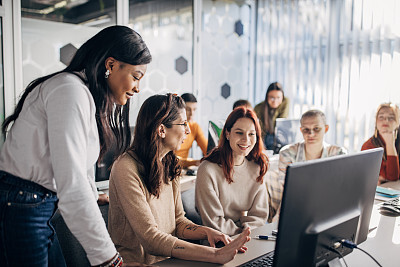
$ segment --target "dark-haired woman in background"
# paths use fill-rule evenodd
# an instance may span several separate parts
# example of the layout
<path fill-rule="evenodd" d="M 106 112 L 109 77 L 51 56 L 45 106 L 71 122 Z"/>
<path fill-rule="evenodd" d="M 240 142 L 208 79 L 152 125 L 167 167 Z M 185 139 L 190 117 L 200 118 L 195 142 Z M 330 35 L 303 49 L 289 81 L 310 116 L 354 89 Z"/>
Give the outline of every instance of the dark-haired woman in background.
<path fill-rule="evenodd" d="M 253 110 L 245 107 L 237 107 L 231 113 L 227 119 L 220 137 L 219 144 L 209 155 L 205 157 L 199 167 L 196 182 L 196 206 L 201 216 L 203 224 L 229 235 L 235 235 L 248 227 L 253 228 L 260 227 L 266 223 L 269 211 L 267 190 L 263 181 L 267 168 L 267 157 L 262 153 L 263 147 L 261 139 L 261 130 L 256 116 Z"/>
<path fill-rule="evenodd" d="M 114 164 L 111 171 L 110 184 L 109 232 L 118 250 L 125 259 L 142 263 L 151 264 L 172 256 L 176 258 L 224 264 L 234 258 L 238 250 L 243 252 L 247 249 L 243 246 L 249 239 L 250 230 L 246 229 L 243 234 L 233 241 L 227 236 L 211 228 L 197 225 L 185 218 L 180 193 L 180 179 L 181 167 L 175 154 L 190 131 L 186 117 L 185 105 L 181 97 L 172 94 L 151 96 L 143 104 L 138 115 L 133 144 Z M 208 240 L 212 247 L 203 246 L 187 242 L 181 239 L 197 240 L 204 239 Z M 214 248 L 214 244 L 221 241 L 227 245 L 222 248 Z"/>
<path fill-rule="evenodd" d="M 4 121 L 2 128 L 4 135 L 12 123 L 0 155 L 0 266 L 64 266 L 65 264 L 50 220 L 57 206 L 68 227 L 84 248 L 91 265 L 112 266 L 122 266 L 122 261 L 111 240 L 96 201 L 98 195 L 94 180 L 94 165 L 100 154 L 104 153 L 113 142 L 117 144 L 120 154 L 130 145 L 131 135 L 129 129 L 129 100 L 134 94 L 139 92 L 139 82 L 143 77 L 151 60 L 150 52 L 138 33 L 127 27 L 121 26 L 113 26 L 102 30 L 79 48 L 71 62 L 64 70 L 39 78 L 29 84 L 17 105 L 14 113 Z"/>
<path fill-rule="evenodd" d="M 369 140 L 364 143 L 361 150 L 372 149 L 372 148 L 383 147 L 384 151 L 378 182 L 380 184 L 389 181 L 397 181 L 400 175 L 399 164 L 400 143 L 398 139 L 399 119 L 399 109 L 396 105 L 389 103 L 384 103 L 379 106 L 377 110 L 376 116 L 375 133 Z"/>
<path fill-rule="evenodd" d="M 268 88 L 266 93 L 265 100 L 255 106 L 254 110 L 259 118 L 262 131 L 262 136 L 266 150 L 274 150 L 275 154 L 280 150 L 275 145 L 275 133 L 274 135 L 275 127 L 275 122 L 277 118 L 287 118 L 289 111 L 289 100 L 284 95 L 283 89 L 281 83 L 275 82 L 270 84 Z"/>

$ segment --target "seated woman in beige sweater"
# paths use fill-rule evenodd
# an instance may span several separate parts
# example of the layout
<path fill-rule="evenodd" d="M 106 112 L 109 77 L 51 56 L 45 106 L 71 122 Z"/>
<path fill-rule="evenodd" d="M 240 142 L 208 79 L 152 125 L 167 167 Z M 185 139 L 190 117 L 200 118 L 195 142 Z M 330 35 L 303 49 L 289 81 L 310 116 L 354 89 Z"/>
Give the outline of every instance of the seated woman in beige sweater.
<path fill-rule="evenodd" d="M 167 257 L 210 262 L 223 264 L 233 259 L 238 251 L 245 252 L 244 244 L 249 240 L 250 229 L 246 229 L 240 236 L 233 240 L 228 236 L 211 228 L 197 225 L 185 218 L 180 193 L 180 186 L 179 177 L 181 170 L 178 160 L 173 151 L 178 150 L 189 131 L 183 100 L 177 95 L 168 94 L 166 95 L 156 95 L 149 98 L 144 102 L 139 112 L 132 146 L 114 163 L 111 171 L 110 182 L 109 232 L 117 249 L 127 262 L 132 261 L 150 264 L 163 260 Z M 212 247 L 198 245 L 184 241 L 181 239 L 194 240 L 207 239 Z M 215 248 L 215 243 L 221 241 L 227 245 L 222 248 Z"/>
<path fill-rule="evenodd" d="M 227 119 L 220 137 L 219 144 L 209 155 L 205 157 L 199 167 L 196 182 L 196 194 L 195 198 L 196 206 L 201 216 L 203 224 L 229 235 L 234 235 L 249 227 L 254 228 L 262 226 L 266 223 L 269 211 L 268 202 L 268 194 L 263 179 L 267 171 L 267 157 L 262 153 L 263 147 L 261 136 L 261 131 L 256 114 L 252 109 L 245 107 L 238 107 L 231 112 Z"/>

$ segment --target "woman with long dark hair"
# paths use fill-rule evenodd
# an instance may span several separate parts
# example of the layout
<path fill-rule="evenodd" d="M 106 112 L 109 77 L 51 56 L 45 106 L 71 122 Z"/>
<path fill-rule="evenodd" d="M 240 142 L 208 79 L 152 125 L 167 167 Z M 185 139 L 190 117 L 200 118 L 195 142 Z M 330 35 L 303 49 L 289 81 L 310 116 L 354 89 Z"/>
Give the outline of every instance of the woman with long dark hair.
<path fill-rule="evenodd" d="M 118 250 L 126 260 L 149 264 L 157 262 L 169 257 L 191 260 L 210 262 L 223 264 L 233 259 L 237 252 L 247 250 L 243 246 L 249 239 L 250 229 L 245 229 L 243 234 L 234 240 L 222 233 L 208 227 L 196 225 L 185 217 L 180 194 L 180 178 L 181 168 L 178 158 L 174 153 L 180 146 L 190 132 L 186 116 L 185 105 L 181 97 L 177 95 L 168 94 L 151 96 L 143 104 L 138 115 L 133 144 L 126 153 L 116 160 L 111 170 L 110 183 L 109 232 Z M 209 241 L 211 247 L 199 245 L 187 242 L 181 239 L 196 240 L 205 239 Z M 227 245 L 222 248 L 215 248 L 215 243 L 221 241 Z"/>
<path fill-rule="evenodd" d="M 398 139 L 399 121 L 399 108 L 395 104 L 387 103 L 379 105 L 376 114 L 375 134 L 363 144 L 361 150 L 372 149 L 372 148 L 383 147 L 384 151 L 378 182 L 379 185 L 387 181 L 395 181 L 399 180 L 400 173 L 399 166 L 400 140 Z"/>
<path fill-rule="evenodd" d="M 261 131 L 257 117 L 253 110 L 242 106 L 234 109 L 228 117 L 222 131 L 218 146 L 208 155 L 203 160 L 199 167 L 196 182 L 196 206 L 201 216 L 203 224 L 218 230 L 228 235 L 233 235 L 241 233 L 243 229 L 260 227 L 266 223 L 269 211 L 267 190 L 263 180 L 267 170 L 267 156 L 263 154 L 263 143 L 261 139 Z"/>
<path fill-rule="evenodd" d="M 270 84 L 266 91 L 265 100 L 255 106 L 254 110 L 259 118 L 262 131 L 262 139 L 267 150 L 274 150 L 275 153 L 279 152 L 280 147 L 275 144 L 275 123 L 277 118 L 287 118 L 289 111 L 289 101 L 287 97 L 285 97 L 281 83 L 275 82 Z"/>
<path fill-rule="evenodd" d="M 113 143 L 117 145 L 117 153 L 122 153 L 130 144 L 131 137 L 129 125 L 129 100 L 134 94 L 139 92 L 139 82 L 143 77 L 151 60 L 150 52 L 139 34 L 125 26 L 112 26 L 104 29 L 84 43 L 78 50 L 70 63 L 65 69 L 37 79 L 29 84 L 18 103 L 13 114 L 4 121 L 2 128 L 4 134 L 8 133 L 0 155 L 0 266 L 47 266 L 58 260 L 54 265 L 61 266 L 65 264 L 60 252 L 54 260 L 54 253 L 59 246 L 50 220 L 57 206 L 68 227 L 84 248 L 92 265 L 113 266 L 122 266 L 122 261 L 110 238 L 96 201 L 98 195 L 94 181 L 94 165 L 99 156 L 104 154 Z"/>

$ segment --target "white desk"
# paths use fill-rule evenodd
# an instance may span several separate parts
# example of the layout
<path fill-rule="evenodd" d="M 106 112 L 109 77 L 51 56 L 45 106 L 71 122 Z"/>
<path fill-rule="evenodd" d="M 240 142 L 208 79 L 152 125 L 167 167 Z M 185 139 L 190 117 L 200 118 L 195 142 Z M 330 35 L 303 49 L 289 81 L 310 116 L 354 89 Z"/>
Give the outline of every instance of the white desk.
<path fill-rule="evenodd" d="M 373 231 L 368 235 L 368 239 L 364 243 L 360 244 L 360 248 L 364 249 L 373 256 L 385 267 L 400 266 L 400 217 L 394 217 L 384 216 L 379 213 L 377 204 L 382 203 L 382 201 L 377 200 L 371 217 L 370 228 L 377 227 L 377 229 Z M 353 252 L 345 257 L 346 261 L 349 266 L 377 266 L 375 262 L 362 252 L 358 250 L 354 250 Z M 400 190 L 400 181 L 395 182 L 388 182 L 380 186 Z"/>
<path fill-rule="evenodd" d="M 375 204 L 371 219 L 370 228 L 378 227 L 370 233 L 366 241 L 360 244 L 360 248 L 364 249 L 378 260 L 383 267 L 396 267 L 400 266 L 400 217 L 392 217 L 384 216 L 380 214 L 377 206 Z M 275 245 L 275 241 L 259 240 L 253 237 L 260 234 L 270 235 L 272 230 L 277 228 L 277 223 L 272 223 L 253 230 L 251 234 L 252 239 L 247 243 L 248 251 L 243 254 L 238 254 L 235 259 L 223 266 L 237 266 L 274 249 Z M 360 266 L 367 267 L 377 267 L 376 263 L 368 256 L 359 250 L 355 249 L 352 253 L 348 254 L 345 259 L 349 267 L 356 267 Z M 174 259 L 170 259 L 162 262 L 156 263 L 157 266 L 189 266 L 193 267 L 202 266 L 221 266 L 221 265 L 193 261 L 189 261 Z M 400 190 L 400 182 L 389 182 L 381 186 Z"/>
<path fill-rule="evenodd" d="M 246 244 L 249 250 L 245 253 L 238 253 L 234 259 L 228 263 L 224 265 L 220 265 L 216 264 L 202 262 L 181 260 L 177 259 L 171 259 L 156 263 L 156 266 L 189 266 L 193 267 L 202 266 L 237 266 L 250 260 L 254 258 L 262 255 L 269 251 L 274 250 L 275 245 L 275 241 L 264 240 L 260 240 L 254 237 L 260 235 L 271 235 L 271 231 L 278 228 L 276 223 L 271 223 L 258 228 L 253 230 L 250 235 L 252 239 Z"/>
<path fill-rule="evenodd" d="M 181 188 L 181 192 L 183 192 L 195 187 L 196 180 L 196 176 L 183 175 L 181 178 L 180 183 Z"/>

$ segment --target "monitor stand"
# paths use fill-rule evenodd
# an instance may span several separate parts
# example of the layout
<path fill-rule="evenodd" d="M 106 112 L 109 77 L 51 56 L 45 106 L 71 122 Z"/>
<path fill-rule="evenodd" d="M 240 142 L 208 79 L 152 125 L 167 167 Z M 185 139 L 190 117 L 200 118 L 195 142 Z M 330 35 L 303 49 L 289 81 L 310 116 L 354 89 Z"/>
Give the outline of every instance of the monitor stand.
<path fill-rule="evenodd" d="M 300 266 L 331 266 L 327 263 L 339 257 L 339 253 L 344 256 L 352 252 L 352 249 L 342 246 L 339 242 L 345 239 L 354 242 L 356 238 L 355 234 L 357 230 L 360 216 L 360 212 L 357 210 L 340 217 L 328 220 L 324 223 L 321 223 L 317 225 L 310 225 L 303 237 L 300 250 L 303 256 L 303 261 Z"/>
<path fill-rule="evenodd" d="M 336 258 L 332 260 L 328 263 L 328 267 L 342 267 L 344 266 L 340 260 L 339 258 Z"/>

